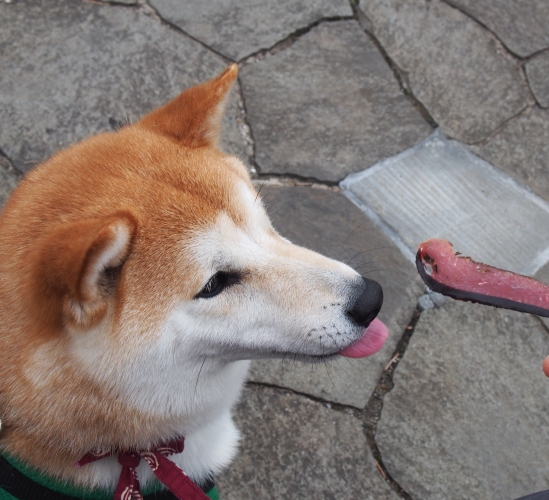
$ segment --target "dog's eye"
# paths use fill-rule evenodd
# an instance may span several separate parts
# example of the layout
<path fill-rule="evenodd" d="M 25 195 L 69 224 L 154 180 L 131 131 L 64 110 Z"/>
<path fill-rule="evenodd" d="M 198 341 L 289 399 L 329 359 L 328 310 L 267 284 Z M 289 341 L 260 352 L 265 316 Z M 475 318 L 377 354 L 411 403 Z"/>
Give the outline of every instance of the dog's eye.
<path fill-rule="evenodd" d="M 242 276 L 238 273 L 226 272 L 220 271 L 210 278 L 210 279 L 204 287 L 194 298 L 210 298 L 216 296 L 228 287 L 239 282 Z"/>

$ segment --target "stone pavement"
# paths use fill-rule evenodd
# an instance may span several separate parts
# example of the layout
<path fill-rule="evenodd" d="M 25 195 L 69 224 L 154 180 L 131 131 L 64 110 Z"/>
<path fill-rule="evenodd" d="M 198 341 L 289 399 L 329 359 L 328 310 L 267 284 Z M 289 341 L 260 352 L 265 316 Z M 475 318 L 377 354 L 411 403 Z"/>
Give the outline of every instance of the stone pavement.
<path fill-rule="evenodd" d="M 510 499 L 549 488 L 549 384 L 540 367 L 549 350 L 549 322 L 532 316 L 447 300 L 426 290 L 410 260 L 419 241 L 436 236 L 449 238 L 460 252 L 549 281 L 549 41 L 549 2 L 542 0 L 311 0 L 307 1 L 199 0 L 4 0 L 0 2 L 0 195 L 4 201 L 23 174 L 55 151 L 99 131 L 117 129 L 177 95 L 184 88 L 214 76 L 232 61 L 239 62 L 241 73 L 225 119 L 224 149 L 246 160 L 277 229 L 290 240 L 344 261 L 383 284 L 386 297 L 381 315 L 393 334 L 385 349 L 370 359 L 310 366 L 288 360 L 255 362 L 236 416 L 244 436 L 239 457 L 219 481 L 224 499 L 280 498 L 371 499 Z"/>

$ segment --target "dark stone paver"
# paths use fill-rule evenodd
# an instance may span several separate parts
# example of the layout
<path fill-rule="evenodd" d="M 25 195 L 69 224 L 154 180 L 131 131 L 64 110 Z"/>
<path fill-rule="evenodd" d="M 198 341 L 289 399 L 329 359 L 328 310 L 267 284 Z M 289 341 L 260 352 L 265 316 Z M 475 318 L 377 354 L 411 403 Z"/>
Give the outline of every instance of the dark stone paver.
<path fill-rule="evenodd" d="M 546 454 L 549 437 L 549 384 L 541 369 L 543 360 L 549 352 L 549 334 L 536 317 L 472 304 L 449 301 L 441 308 L 423 312 L 406 353 L 395 374 L 395 387 L 386 397 L 376 439 L 386 466 L 393 477 L 415 499 L 512 499 L 547 488 L 549 465 L 543 458 Z"/>
<path fill-rule="evenodd" d="M 295 396 L 268 389 L 253 387 L 245 390 L 242 400 L 236 410 L 237 423 L 244 435 L 241 450 L 235 461 L 218 482 L 223 500 L 257 499 L 304 499 L 315 498 L 332 499 L 395 500 L 399 498 L 384 481 L 377 469 L 367 446 L 361 421 L 348 414 L 330 409 L 323 405 Z"/>
<path fill-rule="evenodd" d="M 277 230 L 291 241 L 334 258 L 347 261 L 367 277 L 377 280 L 384 288 L 384 303 L 379 317 L 390 327 L 391 336 L 383 350 L 369 358 L 351 361 L 341 358 L 328 366 L 297 363 L 290 359 L 254 362 L 250 377 L 253 380 L 280 385 L 336 402 L 364 407 L 393 351 L 395 346 L 411 317 L 419 297 L 425 290 L 413 265 L 407 261 L 390 240 L 349 201 L 340 193 L 305 187 L 266 187 L 261 188 L 261 194 Z"/>
<path fill-rule="evenodd" d="M 9 160 L 0 153 L 0 208 L 4 206 L 12 192 L 16 187 L 22 176 L 14 169 Z"/>
<path fill-rule="evenodd" d="M 489 162 L 525 183 L 536 193 L 549 201 L 549 110 L 542 110 L 538 108 L 533 108 L 525 112 L 515 119 L 511 121 L 487 143 L 481 147 L 474 147 L 473 150 Z"/>
<path fill-rule="evenodd" d="M 346 174 L 364 169 L 382 158 L 395 154 L 425 138 L 430 133 L 431 128 L 400 90 L 392 72 L 375 46 L 355 21 L 322 23 L 283 51 L 242 68 L 241 79 L 249 120 L 256 143 L 256 162 L 263 173 L 289 173 L 330 181 L 341 180 Z"/>
<path fill-rule="evenodd" d="M 439 1 L 418 0 L 411 2 L 404 0 L 373 0 L 360 2 L 359 7 L 368 20 L 366 24 L 401 70 L 405 73 L 411 92 L 426 108 L 445 134 L 467 143 L 475 143 L 485 139 L 506 121 L 520 112 L 528 103 L 528 89 L 520 67 L 510 56 L 506 55 L 495 38 L 465 14 Z"/>
<path fill-rule="evenodd" d="M 526 57 L 536 52 L 549 47 L 549 3 L 545 1 L 531 0 L 522 1 L 510 0 L 445 0 L 450 4 L 459 8 L 487 27 L 514 53 L 522 57 Z"/>
<path fill-rule="evenodd" d="M 206 44 L 225 56 L 237 61 L 262 49 L 268 49 L 294 32 L 324 18 L 347 16 L 352 14 L 349 2 L 342 0 L 310 0 L 306 2 L 297 2 L 290 0 L 280 0 L 272 2 L 259 2 L 255 0 L 230 0 L 218 1 L 188 0 L 181 2 L 170 0 L 150 0 L 150 4 L 156 9 L 160 16 Z"/>
<path fill-rule="evenodd" d="M 549 50 L 528 61 L 525 65 L 525 67 L 530 87 L 539 105 L 544 108 L 549 108 Z"/>
<path fill-rule="evenodd" d="M 11 125 L 0 127 L 0 146 L 18 169 L 26 171 L 58 150 L 100 131 L 111 130 L 113 123 L 139 120 L 142 115 L 174 97 L 186 88 L 215 76 L 227 66 L 224 61 L 199 45 L 133 8 L 61 0 L 44 5 L 41 0 L 29 0 L 8 5 L 0 3 L 0 89 L 0 122 Z M 224 142 L 228 150 L 246 159 L 246 149 L 237 127 L 237 97 L 233 95 L 227 113 Z"/>

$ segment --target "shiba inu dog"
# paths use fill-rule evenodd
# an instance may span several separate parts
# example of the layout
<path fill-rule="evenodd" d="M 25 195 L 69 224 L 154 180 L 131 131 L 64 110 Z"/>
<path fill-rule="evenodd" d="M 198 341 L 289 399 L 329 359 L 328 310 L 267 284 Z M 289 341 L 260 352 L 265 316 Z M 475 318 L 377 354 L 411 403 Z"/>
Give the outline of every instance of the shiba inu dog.
<path fill-rule="evenodd" d="M 339 355 L 362 358 L 381 349 L 388 331 L 376 317 L 382 302 L 382 288 L 345 265 L 290 243 L 275 232 L 242 161 L 221 152 L 217 147 L 226 97 L 239 72 L 234 64 L 217 78 L 187 90 L 163 107 L 115 133 L 100 134 L 57 154 L 26 176 L 7 203 L 0 217 L 0 383 L 0 451 L 9 464 L 22 464 L 60 482 L 112 495 L 124 470 L 116 455 L 158 450 L 168 441 L 184 437 L 185 450 L 174 452 L 169 459 L 201 486 L 229 464 L 235 453 L 239 435 L 229 413 L 242 388 L 250 359 L 289 356 L 314 363 Z M 133 466 L 125 465 L 147 490 L 155 476 L 148 462 L 138 459 Z M 73 464 L 91 453 L 98 459 L 77 468 Z"/>

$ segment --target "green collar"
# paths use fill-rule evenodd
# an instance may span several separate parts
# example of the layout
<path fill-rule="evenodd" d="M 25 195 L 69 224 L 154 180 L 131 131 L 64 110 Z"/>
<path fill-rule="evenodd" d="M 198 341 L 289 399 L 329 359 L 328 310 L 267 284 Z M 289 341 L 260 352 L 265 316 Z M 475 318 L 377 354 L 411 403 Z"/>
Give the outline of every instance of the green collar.
<path fill-rule="evenodd" d="M 47 475 L 17 459 L 8 455 L 0 455 L 10 465 L 29 480 L 54 492 L 81 500 L 112 500 L 114 492 L 96 488 L 92 489 L 69 484 L 69 483 L 60 481 Z M 159 481 L 155 480 L 143 490 L 144 497 L 165 490 Z M 18 499 L 9 493 L 0 486 L 0 500 L 16 500 Z M 213 500 L 219 500 L 219 493 L 214 486 L 207 494 Z"/>

